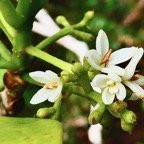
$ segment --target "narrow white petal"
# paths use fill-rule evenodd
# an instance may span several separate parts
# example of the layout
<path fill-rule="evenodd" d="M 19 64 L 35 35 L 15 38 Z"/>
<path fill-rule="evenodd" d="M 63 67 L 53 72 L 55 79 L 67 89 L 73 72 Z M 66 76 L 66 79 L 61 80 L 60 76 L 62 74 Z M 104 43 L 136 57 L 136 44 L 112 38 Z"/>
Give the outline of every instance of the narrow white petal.
<path fill-rule="evenodd" d="M 107 75 L 101 74 L 97 74 L 99 75 L 96 75 L 92 81 L 92 86 L 102 88 L 107 86 L 106 82 L 108 79 Z"/>
<path fill-rule="evenodd" d="M 127 100 L 131 100 L 134 101 L 140 99 L 135 93 L 132 93 L 131 97 Z"/>
<path fill-rule="evenodd" d="M 59 85 L 58 88 L 53 90 L 51 94 L 48 98 L 48 101 L 53 102 L 55 102 L 57 100 L 61 93 L 62 89 L 62 85 Z"/>
<path fill-rule="evenodd" d="M 139 74 L 135 75 L 137 78 L 138 76 L 138 80 L 136 80 L 133 82 L 137 83 L 137 84 L 142 86 L 143 84 L 144 86 L 144 76 Z"/>
<path fill-rule="evenodd" d="M 137 52 L 138 48 L 134 47 L 130 47 L 132 48 L 124 48 L 116 51 L 112 53 L 109 59 L 109 64 L 112 65 L 119 64 L 128 60 L 132 57 L 133 57 L 136 52 Z"/>
<path fill-rule="evenodd" d="M 127 81 L 122 82 L 133 91 L 137 96 L 143 100 L 144 100 L 144 90 L 137 84 L 133 82 Z"/>
<path fill-rule="evenodd" d="M 114 66 L 110 65 L 111 66 L 108 66 L 104 68 L 101 69 L 102 72 L 107 73 L 114 73 L 118 75 L 123 76 L 125 72 L 126 71 L 122 68 L 118 66 Z"/>
<path fill-rule="evenodd" d="M 102 57 L 108 52 L 109 48 L 109 43 L 106 33 L 102 30 L 100 30 L 97 37 L 96 42 L 96 49 L 98 52 Z"/>
<path fill-rule="evenodd" d="M 88 62 L 91 66 L 97 70 L 100 70 L 102 68 L 100 67 L 101 59 L 102 59 L 99 54 L 96 50 L 90 50 L 86 53 L 86 57 L 88 61 Z"/>
<path fill-rule="evenodd" d="M 38 82 L 46 84 L 48 82 L 48 78 L 46 74 L 44 73 L 46 72 L 38 71 L 34 71 L 36 72 L 31 72 L 29 73 L 30 77 L 36 81 L 38 81 Z"/>
<path fill-rule="evenodd" d="M 120 77 L 116 74 L 114 73 L 108 73 L 108 77 L 116 82 L 121 82 L 122 81 Z"/>
<path fill-rule="evenodd" d="M 109 87 L 105 88 L 102 94 L 102 98 L 103 102 L 107 105 L 111 104 L 114 100 L 115 96 L 115 94 L 113 94 L 109 93 L 108 88 Z"/>
<path fill-rule="evenodd" d="M 129 79 L 133 76 L 137 65 L 143 54 L 143 50 L 144 52 L 143 48 L 139 48 L 136 53 L 132 58 L 128 65 L 126 66 L 125 71 L 125 75 L 123 77 L 124 80 L 128 80 Z"/>
<path fill-rule="evenodd" d="M 30 102 L 32 104 L 38 104 L 47 100 L 49 96 L 49 92 L 48 91 L 50 90 L 46 89 L 43 88 L 39 90 L 32 98 Z"/>
<path fill-rule="evenodd" d="M 121 101 L 125 99 L 126 95 L 126 90 L 123 84 L 119 83 L 115 84 L 118 86 L 119 91 L 116 95 L 118 100 L 122 100 Z"/>
<path fill-rule="evenodd" d="M 98 102 L 95 106 L 91 106 L 91 112 L 89 113 L 93 112 L 93 111 L 98 109 L 100 105 Z"/>

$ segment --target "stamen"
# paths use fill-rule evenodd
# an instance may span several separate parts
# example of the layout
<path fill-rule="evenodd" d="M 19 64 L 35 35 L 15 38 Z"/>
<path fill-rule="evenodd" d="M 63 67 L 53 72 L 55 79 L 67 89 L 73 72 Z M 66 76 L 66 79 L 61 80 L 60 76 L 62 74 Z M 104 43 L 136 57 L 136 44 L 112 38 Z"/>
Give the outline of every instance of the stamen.
<path fill-rule="evenodd" d="M 44 87 L 46 89 L 54 89 L 58 87 L 58 86 L 57 82 L 51 82 L 47 83 Z"/>
<path fill-rule="evenodd" d="M 141 70 L 136 70 L 135 72 L 135 76 L 137 74 L 139 74 L 141 73 Z"/>
<path fill-rule="evenodd" d="M 133 81 L 140 79 L 135 75 L 133 77 L 132 76 L 130 80 Z"/>
<path fill-rule="evenodd" d="M 109 59 L 109 57 L 110 57 L 112 53 L 112 49 L 110 49 L 104 56 L 102 60 L 101 64 L 105 64 L 106 65 Z"/>

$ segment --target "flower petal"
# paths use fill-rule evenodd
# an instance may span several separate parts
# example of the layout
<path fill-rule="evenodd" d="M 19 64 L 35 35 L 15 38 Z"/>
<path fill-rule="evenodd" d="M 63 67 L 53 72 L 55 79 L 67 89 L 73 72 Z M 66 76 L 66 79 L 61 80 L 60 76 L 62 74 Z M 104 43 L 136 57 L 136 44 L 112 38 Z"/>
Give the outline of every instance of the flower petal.
<path fill-rule="evenodd" d="M 119 64 L 128 60 L 137 52 L 138 48 L 134 47 L 130 47 L 132 48 L 124 48 L 116 51 L 112 53 L 109 59 L 109 65 L 112 65 Z"/>
<path fill-rule="evenodd" d="M 139 78 L 136 80 L 134 80 L 134 82 L 141 86 L 144 85 L 144 76 L 139 74 L 134 75 Z"/>
<path fill-rule="evenodd" d="M 94 91 L 97 91 L 95 92 L 101 93 L 101 89 L 99 87 L 93 86 L 92 82 L 90 83 Z"/>
<path fill-rule="evenodd" d="M 114 101 L 115 95 L 116 94 L 113 94 L 109 93 L 108 87 L 106 88 L 105 88 L 102 94 L 102 99 L 104 103 L 104 104 L 108 105 L 112 103 Z"/>
<path fill-rule="evenodd" d="M 46 76 L 47 74 L 47 80 L 48 78 L 50 82 L 53 81 L 59 81 L 60 78 L 59 78 L 57 74 L 52 71 L 48 70 L 46 71 L 45 72 Z"/>
<path fill-rule="evenodd" d="M 108 79 L 107 75 L 101 74 L 97 74 L 99 75 L 96 75 L 92 81 L 92 85 L 93 87 L 97 87 L 102 88 L 107 86 L 106 82 Z"/>
<path fill-rule="evenodd" d="M 135 93 L 132 93 L 131 97 L 127 100 L 131 100 L 134 101 L 140 99 Z"/>
<path fill-rule="evenodd" d="M 119 91 L 116 95 L 118 100 L 122 100 L 121 101 L 125 99 L 126 95 L 126 90 L 123 84 L 119 83 L 115 84 L 118 86 Z"/>
<path fill-rule="evenodd" d="M 133 91 L 137 96 L 143 100 L 144 100 L 144 90 L 137 84 L 133 82 L 127 81 L 122 82 Z"/>
<path fill-rule="evenodd" d="M 116 82 L 121 82 L 122 81 L 120 77 L 116 74 L 114 73 L 108 73 L 108 77 Z"/>
<path fill-rule="evenodd" d="M 42 102 L 43 102 L 48 99 L 49 95 L 49 90 L 44 88 L 43 88 L 39 90 L 32 98 L 30 102 L 32 104 L 38 104 Z"/>
<path fill-rule="evenodd" d="M 38 71 L 34 71 L 36 72 L 31 72 L 29 73 L 30 77 L 36 81 L 40 82 L 41 83 L 46 84 L 48 82 L 48 78 L 46 74 L 44 73 L 46 72 Z"/>
<path fill-rule="evenodd" d="M 129 79 L 133 76 L 137 65 L 142 56 L 144 51 L 143 48 L 139 48 L 136 53 L 132 58 L 128 65 L 127 65 L 125 69 L 125 73 L 123 77 L 122 77 L 124 80 L 128 80 Z"/>
<path fill-rule="evenodd" d="M 48 98 L 48 101 L 53 102 L 55 102 L 57 100 L 61 93 L 62 89 L 62 85 L 63 84 L 59 85 L 57 89 L 53 90 Z"/>
<path fill-rule="evenodd" d="M 91 66 L 97 70 L 100 70 L 102 68 L 100 67 L 101 59 L 102 59 L 98 52 L 95 50 L 90 50 L 86 53 L 86 57 L 88 62 Z"/>
<path fill-rule="evenodd" d="M 100 30 L 97 37 L 96 42 L 96 49 L 98 52 L 102 57 L 108 52 L 109 48 L 109 43 L 106 33 L 102 30 Z"/>
<path fill-rule="evenodd" d="M 91 112 L 89 113 L 93 112 L 93 111 L 98 109 L 100 105 L 98 102 L 95 106 L 92 106 L 91 104 Z"/>
<path fill-rule="evenodd" d="M 114 73 L 118 75 L 123 76 L 125 72 L 126 71 L 122 68 L 118 66 L 107 66 L 109 67 L 102 68 L 101 71 L 105 73 Z"/>

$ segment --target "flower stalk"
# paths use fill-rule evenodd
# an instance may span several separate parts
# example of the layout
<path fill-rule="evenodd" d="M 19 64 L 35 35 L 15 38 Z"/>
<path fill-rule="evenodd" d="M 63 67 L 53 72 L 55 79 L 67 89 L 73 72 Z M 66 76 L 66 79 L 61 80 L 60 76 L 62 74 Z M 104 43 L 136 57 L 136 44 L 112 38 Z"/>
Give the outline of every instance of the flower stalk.
<path fill-rule="evenodd" d="M 45 39 L 36 46 L 37 49 L 41 49 L 41 50 L 48 46 L 49 45 L 62 37 L 67 36 L 65 35 L 71 34 L 72 30 L 72 28 L 73 27 L 69 26 L 62 29 L 62 30 L 52 36 Z"/>
<path fill-rule="evenodd" d="M 68 63 L 53 56 L 47 53 L 33 47 L 34 46 L 28 46 L 30 47 L 26 48 L 26 52 L 31 55 L 41 59 L 59 68 L 62 70 L 67 71 L 71 73 L 72 73 L 71 70 L 71 64 Z"/>

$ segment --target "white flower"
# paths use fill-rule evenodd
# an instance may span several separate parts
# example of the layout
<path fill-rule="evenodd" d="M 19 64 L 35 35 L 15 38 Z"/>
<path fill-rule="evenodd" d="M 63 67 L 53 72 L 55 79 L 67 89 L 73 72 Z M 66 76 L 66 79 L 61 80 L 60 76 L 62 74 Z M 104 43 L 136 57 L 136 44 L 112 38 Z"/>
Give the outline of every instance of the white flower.
<path fill-rule="evenodd" d="M 92 86 L 94 87 L 98 87 L 102 89 L 102 99 L 104 103 L 108 105 L 109 104 L 111 104 L 114 100 L 114 99 L 116 95 L 117 99 L 123 101 L 126 96 L 126 90 L 123 84 L 121 83 L 122 79 L 117 75 L 113 73 L 109 73 L 108 75 L 102 74 L 100 74 L 96 75 L 92 81 Z"/>
<path fill-rule="evenodd" d="M 86 53 L 86 57 L 88 61 L 88 62 L 91 66 L 97 70 L 101 71 L 105 73 L 111 73 L 111 72 L 115 73 L 119 75 L 124 75 L 124 69 L 123 69 L 116 65 L 126 61 L 130 59 L 136 52 L 138 48 L 134 47 L 128 48 L 124 48 L 116 51 L 112 53 L 112 52 L 111 48 L 109 51 L 109 44 L 107 36 L 103 30 L 100 30 L 97 37 L 96 42 L 96 50 L 90 50 Z"/>
<path fill-rule="evenodd" d="M 55 102 L 61 93 L 62 87 L 62 82 L 60 78 L 60 77 L 57 76 L 57 74 L 49 70 L 45 71 L 46 72 L 38 71 L 29 73 L 30 77 L 32 77 L 34 80 L 39 82 L 44 85 L 43 88 L 40 89 L 33 97 L 30 102 L 32 104 L 37 104 L 43 102 L 48 99 L 48 101 L 53 102 Z"/>
<path fill-rule="evenodd" d="M 143 54 L 144 51 L 143 48 L 139 48 L 137 51 L 137 52 L 133 57 L 129 63 L 126 67 L 125 69 L 125 73 L 123 77 L 122 75 L 122 83 L 128 87 L 140 98 L 144 100 L 144 91 L 142 87 L 140 87 L 144 85 L 144 76 L 143 76 L 139 74 L 134 75 L 136 74 L 134 74 L 135 72 L 136 67 Z"/>

